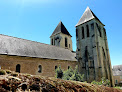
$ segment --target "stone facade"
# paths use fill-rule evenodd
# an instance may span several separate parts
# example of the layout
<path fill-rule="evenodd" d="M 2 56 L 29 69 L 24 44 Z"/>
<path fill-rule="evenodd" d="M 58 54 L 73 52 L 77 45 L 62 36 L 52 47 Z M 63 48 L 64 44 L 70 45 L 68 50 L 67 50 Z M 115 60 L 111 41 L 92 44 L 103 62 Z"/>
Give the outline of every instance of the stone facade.
<path fill-rule="evenodd" d="M 78 60 L 79 64 L 79 71 L 81 74 L 85 74 L 85 80 L 89 82 L 93 81 L 94 80 L 100 81 L 101 78 L 104 77 L 107 79 L 109 79 L 111 83 L 111 86 L 114 86 L 113 77 L 112 71 L 110 58 L 108 45 L 107 40 L 106 31 L 103 24 L 101 22 L 89 8 L 87 6 L 87 8 L 80 20 L 76 26 L 76 31 L 77 49 L 77 56 L 76 56 Z"/>
<path fill-rule="evenodd" d="M 77 61 L 72 61 L 60 60 L 48 59 L 38 58 L 26 57 L 16 56 L 0 55 L 0 65 L 2 69 L 9 69 L 13 71 L 16 71 L 17 67 L 17 65 L 20 65 L 20 72 L 22 73 L 26 73 L 35 75 L 39 75 L 51 77 L 55 77 L 55 70 L 56 66 L 62 66 L 60 67 L 64 70 L 67 70 L 69 65 L 71 67 L 74 69 L 77 64 Z M 39 68 L 40 64 L 41 66 L 41 70 Z M 40 72 L 38 71 L 40 70 Z"/>

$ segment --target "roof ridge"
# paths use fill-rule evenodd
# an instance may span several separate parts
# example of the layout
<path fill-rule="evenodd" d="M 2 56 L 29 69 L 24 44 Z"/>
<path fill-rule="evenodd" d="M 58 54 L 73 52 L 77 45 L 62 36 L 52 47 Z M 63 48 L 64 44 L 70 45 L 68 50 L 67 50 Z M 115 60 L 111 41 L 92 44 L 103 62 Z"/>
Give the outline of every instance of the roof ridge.
<path fill-rule="evenodd" d="M 115 66 L 122 66 L 122 65 L 112 65 Z"/>
<path fill-rule="evenodd" d="M 67 50 L 69 49 L 62 48 L 57 46 L 52 45 L 39 42 L 26 39 L 16 37 L 7 35 L 1 34 L 0 35 L 8 37 L 11 37 L 17 39 L 23 40 L 36 43 L 41 44 L 42 44 L 54 47 Z M 69 50 L 69 51 L 70 51 L 71 50 Z"/>

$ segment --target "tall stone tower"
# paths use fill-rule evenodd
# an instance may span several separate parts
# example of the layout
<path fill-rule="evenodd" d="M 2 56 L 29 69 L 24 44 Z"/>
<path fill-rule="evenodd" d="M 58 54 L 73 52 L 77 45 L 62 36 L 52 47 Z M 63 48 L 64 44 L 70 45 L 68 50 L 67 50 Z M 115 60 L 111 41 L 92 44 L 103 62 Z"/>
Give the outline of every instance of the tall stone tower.
<path fill-rule="evenodd" d="M 91 8 L 87 7 L 84 13 L 77 24 L 76 25 L 76 33 L 77 47 L 76 56 L 78 60 L 79 65 L 79 71 L 80 73 L 85 75 L 85 80 L 89 82 L 95 80 L 99 81 L 102 77 L 106 77 L 105 78 L 110 80 L 111 84 L 111 86 L 114 86 L 112 70 L 111 66 L 111 62 L 109 52 L 108 44 L 107 40 L 106 31 L 104 27 L 105 26 L 96 16 L 90 9 Z"/>
<path fill-rule="evenodd" d="M 69 32 L 68 32 L 66 28 L 61 21 L 59 23 L 50 37 L 50 41 L 51 45 L 52 45 L 60 47 L 71 50 L 72 52 L 72 42 L 71 37 L 72 37 Z"/>

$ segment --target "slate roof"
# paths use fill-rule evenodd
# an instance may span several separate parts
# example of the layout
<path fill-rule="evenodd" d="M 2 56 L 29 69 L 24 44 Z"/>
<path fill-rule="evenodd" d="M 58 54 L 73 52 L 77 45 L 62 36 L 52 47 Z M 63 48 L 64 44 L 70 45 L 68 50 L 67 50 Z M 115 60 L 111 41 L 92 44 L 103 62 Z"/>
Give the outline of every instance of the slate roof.
<path fill-rule="evenodd" d="M 40 58 L 44 58 L 55 59 L 62 60 L 77 61 L 75 57 L 76 57 L 76 54 L 72 53 L 70 50 L 54 46 L 50 45 L 37 42 L 23 39 L 9 36 L 4 35 L 0 34 L 0 54 L 15 55 L 20 56 L 35 57 Z"/>
<path fill-rule="evenodd" d="M 112 69 L 113 71 L 113 75 L 116 76 L 122 76 L 122 65 L 117 65 L 112 67 L 114 68 Z"/>
<path fill-rule="evenodd" d="M 68 35 L 72 37 L 62 22 L 60 21 L 56 28 L 55 29 L 51 36 L 55 35 L 59 33 L 62 33 Z"/>
<path fill-rule="evenodd" d="M 76 25 L 77 26 L 82 24 L 88 21 L 93 19 L 97 19 L 98 21 L 104 25 L 97 17 L 91 10 L 88 6 L 85 11 L 81 17 L 79 21 Z"/>

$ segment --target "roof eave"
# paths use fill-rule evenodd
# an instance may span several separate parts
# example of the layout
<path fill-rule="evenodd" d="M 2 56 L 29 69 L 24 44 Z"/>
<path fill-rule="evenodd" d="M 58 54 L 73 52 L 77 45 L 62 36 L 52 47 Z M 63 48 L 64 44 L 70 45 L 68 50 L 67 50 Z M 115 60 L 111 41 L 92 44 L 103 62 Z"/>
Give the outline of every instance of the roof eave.
<path fill-rule="evenodd" d="M 77 26 L 85 24 L 85 23 L 90 21 L 94 19 L 96 18 L 94 18 L 92 19 L 91 19 L 82 23 L 74 25 L 76 26 L 74 27 L 78 27 Z"/>
<path fill-rule="evenodd" d="M 94 19 L 95 19 L 100 22 L 104 27 L 105 25 L 103 23 L 95 18 L 91 19 L 85 22 L 78 24 L 75 25 L 76 28 L 77 26 L 85 24 L 85 23 L 90 21 Z"/>

